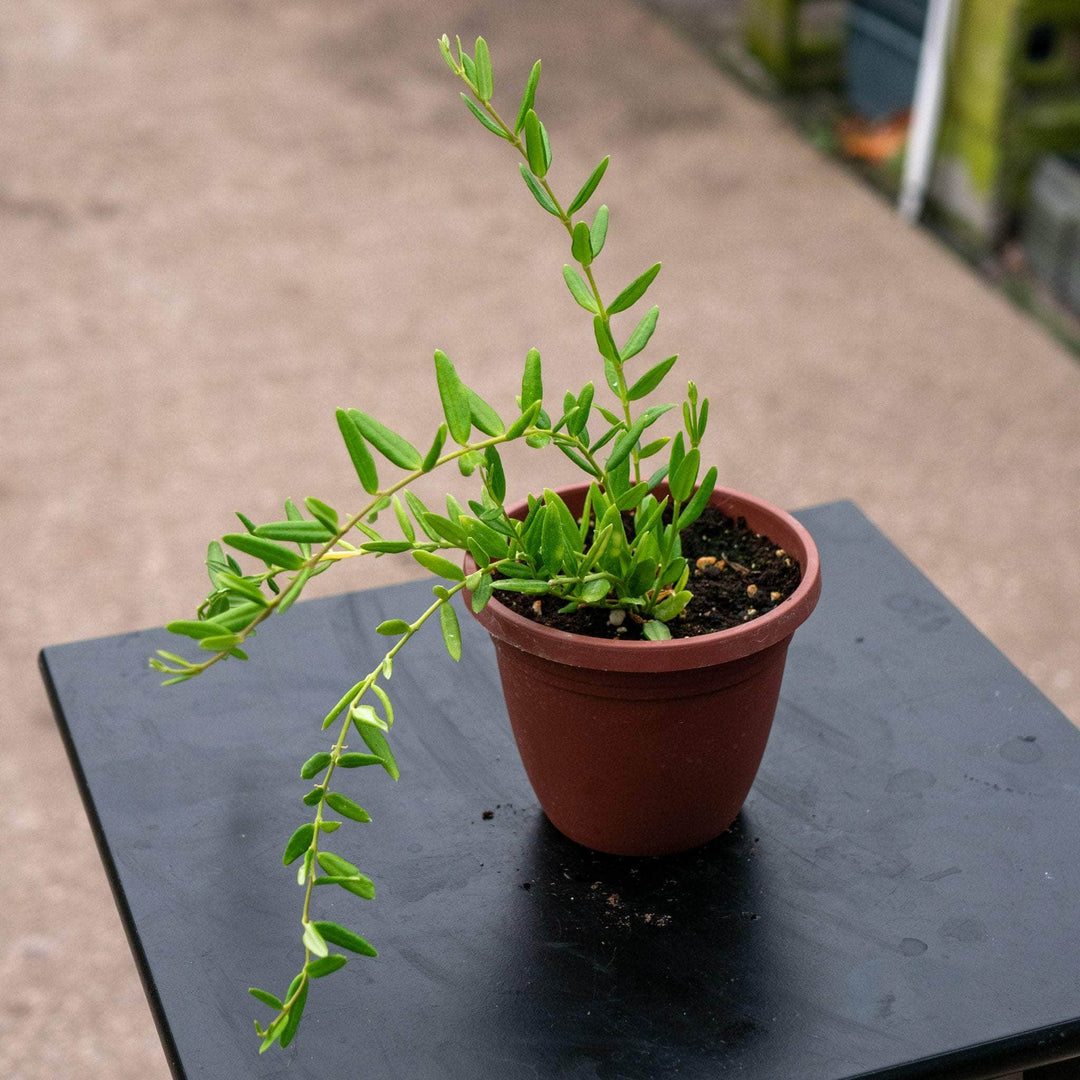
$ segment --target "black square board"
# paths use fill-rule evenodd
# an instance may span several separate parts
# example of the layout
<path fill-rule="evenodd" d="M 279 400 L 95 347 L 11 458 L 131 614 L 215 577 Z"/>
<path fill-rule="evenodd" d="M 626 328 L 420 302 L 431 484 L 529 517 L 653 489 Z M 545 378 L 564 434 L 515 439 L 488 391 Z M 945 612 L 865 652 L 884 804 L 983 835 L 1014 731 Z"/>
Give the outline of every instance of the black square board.
<path fill-rule="evenodd" d="M 425 582 L 301 603 L 260 630 L 249 665 L 231 661 L 189 684 L 162 690 L 145 659 L 172 637 L 157 629 L 44 649 L 45 680 L 174 1074 L 191 1080 L 290 1077 L 462 1078 L 839 1080 L 944 1077 L 975 1080 L 1080 1054 L 1080 733 L 847 501 L 800 512 L 820 547 L 824 586 L 819 608 L 794 639 L 774 728 L 757 783 L 730 832 L 696 852 L 661 860 L 593 855 L 560 837 L 539 811 L 515 754 L 487 635 L 463 614 L 464 659 L 452 665 L 434 627 L 417 636 L 393 672 L 400 782 L 366 768 L 345 788 L 372 813 L 373 824 L 343 828 L 337 849 L 377 881 L 378 897 L 366 903 L 335 889 L 316 890 L 317 918 L 338 919 L 368 937 L 382 953 L 315 984 L 296 1042 L 259 1057 L 251 1018 L 268 1013 L 245 993 L 250 984 L 281 992 L 300 965 L 300 891 L 279 857 L 286 837 L 305 820 L 299 764 L 324 744 L 318 722 L 342 690 L 370 668 L 386 643 L 372 632 L 382 618 L 415 616 L 430 600 Z"/>

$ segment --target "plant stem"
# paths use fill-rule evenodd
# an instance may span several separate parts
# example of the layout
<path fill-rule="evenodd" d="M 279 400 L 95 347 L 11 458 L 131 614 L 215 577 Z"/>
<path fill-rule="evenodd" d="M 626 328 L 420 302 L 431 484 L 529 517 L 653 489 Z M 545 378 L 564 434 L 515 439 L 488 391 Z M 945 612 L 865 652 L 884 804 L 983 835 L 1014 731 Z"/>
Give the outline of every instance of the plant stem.
<path fill-rule="evenodd" d="M 466 84 L 478 103 L 503 132 L 505 137 L 518 151 L 528 165 L 527 150 L 520 137 L 502 118 L 489 101 L 484 101 L 477 95 L 476 88 L 469 79 L 463 67 L 459 66 L 455 71 Z M 598 314 L 606 332 L 612 337 L 610 319 L 590 264 L 574 258 L 584 273 L 598 310 Z M 618 389 L 616 393 L 622 405 L 627 429 L 632 423 L 628 391 L 621 360 L 616 346 L 616 360 L 612 363 L 617 377 Z M 571 217 L 565 210 L 545 177 L 536 178 L 556 209 L 558 217 L 572 239 L 574 228 Z M 632 453 L 635 483 L 640 481 L 640 458 L 636 447 Z"/>

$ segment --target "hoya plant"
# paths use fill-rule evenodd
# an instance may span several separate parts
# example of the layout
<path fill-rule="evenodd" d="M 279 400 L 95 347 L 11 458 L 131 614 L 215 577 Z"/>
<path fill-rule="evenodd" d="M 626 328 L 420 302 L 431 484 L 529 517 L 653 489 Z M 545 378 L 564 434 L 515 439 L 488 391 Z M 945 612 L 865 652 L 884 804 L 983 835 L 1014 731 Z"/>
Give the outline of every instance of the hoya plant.
<path fill-rule="evenodd" d="M 445 36 L 437 43 L 448 68 L 464 85 L 463 99 L 471 115 L 517 157 L 524 186 L 539 206 L 566 231 L 570 261 L 561 271 L 571 298 L 590 318 L 602 378 L 554 398 L 544 392 L 540 353 L 533 348 L 525 358 L 519 398 L 499 411 L 463 382 L 449 356 L 434 351 L 433 431 L 419 445 L 358 408 L 339 409 L 335 418 L 363 494 L 348 513 L 310 496 L 301 507 L 286 499 L 283 519 L 259 524 L 238 513 L 243 529 L 210 543 L 207 560 L 211 589 L 193 619 L 172 622 L 167 630 L 198 643 L 201 660 L 162 650 L 149 662 L 170 684 L 184 682 L 229 659 L 247 660 L 246 646 L 264 620 L 284 613 L 301 596 L 308 581 L 336 564 L 395 554 L 412 558 L 436 577 L 430 606 L 383 622 L 376 628 L 389 645 L 325 713 L 323 742 L 299 769 L 311 786 L 297 808 L 298 825 L 284 846 L 283 863 L 297 868 L 300 968 L 281 996 L 255 987 L 249 992 L 272 1011 L 267 1025 L 256 1022 L 261 1051 L 293 1041 L 312 983 L 346 966 L 347 954 L 377 955 L 369 941 L 338 922 L 318 918 L 318 887 L 335 886 L 365 900 L 375 897 L 375 884 L 327 843 L 345 822 L 370 822 L 367 810 L 337 786 L 352 770 L 379 766 L 396 780 L 400 772 L 389 742 L 393 724 L 392 673 L 399 654 L 429 620 L 437 620 L 450 658 L 461 658 L 461 637 L 452 598 L 464 590 L 477 613 L 499 592 L 554 597 L 563 612 L 585 607 L 624 612 L 654 641 L 671 637 L 669 626 L 692 599 L 680 536 L 702 513 L 716 484 L 715 466 L 701 474 L 700 444 L 707 424 L 708 404 L 689 382 L 676 431 L 660 435 L 654 427 L 675 405 L 645 403 L 677 363 L 674 355 L 652 363 L 639 361 L 656 328 L 659 310 L 652 305 L 617 330 L 616 319 L 640 304 L 661 268 L 655 263 L 606 300 L 596 269 L 608 236 L 608 206 L 585 213 L 610 163 L 605 156 L 567 202 L 551 185 L 552 144 L 535 108 L 541 61 L 530 70 L 515 118 L 508 120 L 495 108 L 493 71 L 487 43 L 478 37 L 472 55 Z M 500 447 L 519 440 L 541 452 L 559 451 L 578 466 L 590 482 L 582 513 L 576 517 L 553 489 L 529 497 L 524 518 L 510 517 Z M 476 495 L 465 507 L 448 495 L 444 507 L 430 509 L 410 488 L 421 476 L 452 466 L 476 480 Z"/>

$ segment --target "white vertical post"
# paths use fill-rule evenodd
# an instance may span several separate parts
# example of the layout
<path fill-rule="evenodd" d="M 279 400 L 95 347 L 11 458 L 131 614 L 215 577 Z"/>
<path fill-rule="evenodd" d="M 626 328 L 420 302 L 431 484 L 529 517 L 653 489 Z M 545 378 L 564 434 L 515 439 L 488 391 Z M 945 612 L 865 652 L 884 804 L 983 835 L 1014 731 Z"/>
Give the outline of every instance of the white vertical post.
<path fill-rule="evenodd" d="M 922 210 L 932 171 L 945 89 L 952 32 L 960 0 L 930 0 L 922 42 L 899 198 L 899 212 L 904 219 L 911 223 L 917 222 Z"/>

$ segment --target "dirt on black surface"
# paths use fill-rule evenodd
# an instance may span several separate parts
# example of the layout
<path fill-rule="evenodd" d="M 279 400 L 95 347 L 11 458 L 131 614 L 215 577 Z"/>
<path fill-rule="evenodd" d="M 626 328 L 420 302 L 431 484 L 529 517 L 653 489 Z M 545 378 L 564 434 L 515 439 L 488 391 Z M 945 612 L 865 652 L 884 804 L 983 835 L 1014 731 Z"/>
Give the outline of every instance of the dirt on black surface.
<path fill-rule="evenodd" d="M 794 592 L 802 579 L 798 561 L 766 537 L 749 530 L 744 518 L 732 519 L 710 505 L 682 536 L 682 551 L 691 568 L 687 589 L 694 595 L 684 612 L 667 624 L 674 638 L 691 637 L 739 626 L 772 610 Z M 574 612 L 559 614 L 564 601 L 552 596 L 538 597 L 498 590 L 496 598 L 517 613 L 554 628 L 590 636 L 627 640 L 643 640 L 643 619 L 629 612 L 619 626 L 610 621 L 610 608 L 580 608 Z"/>

